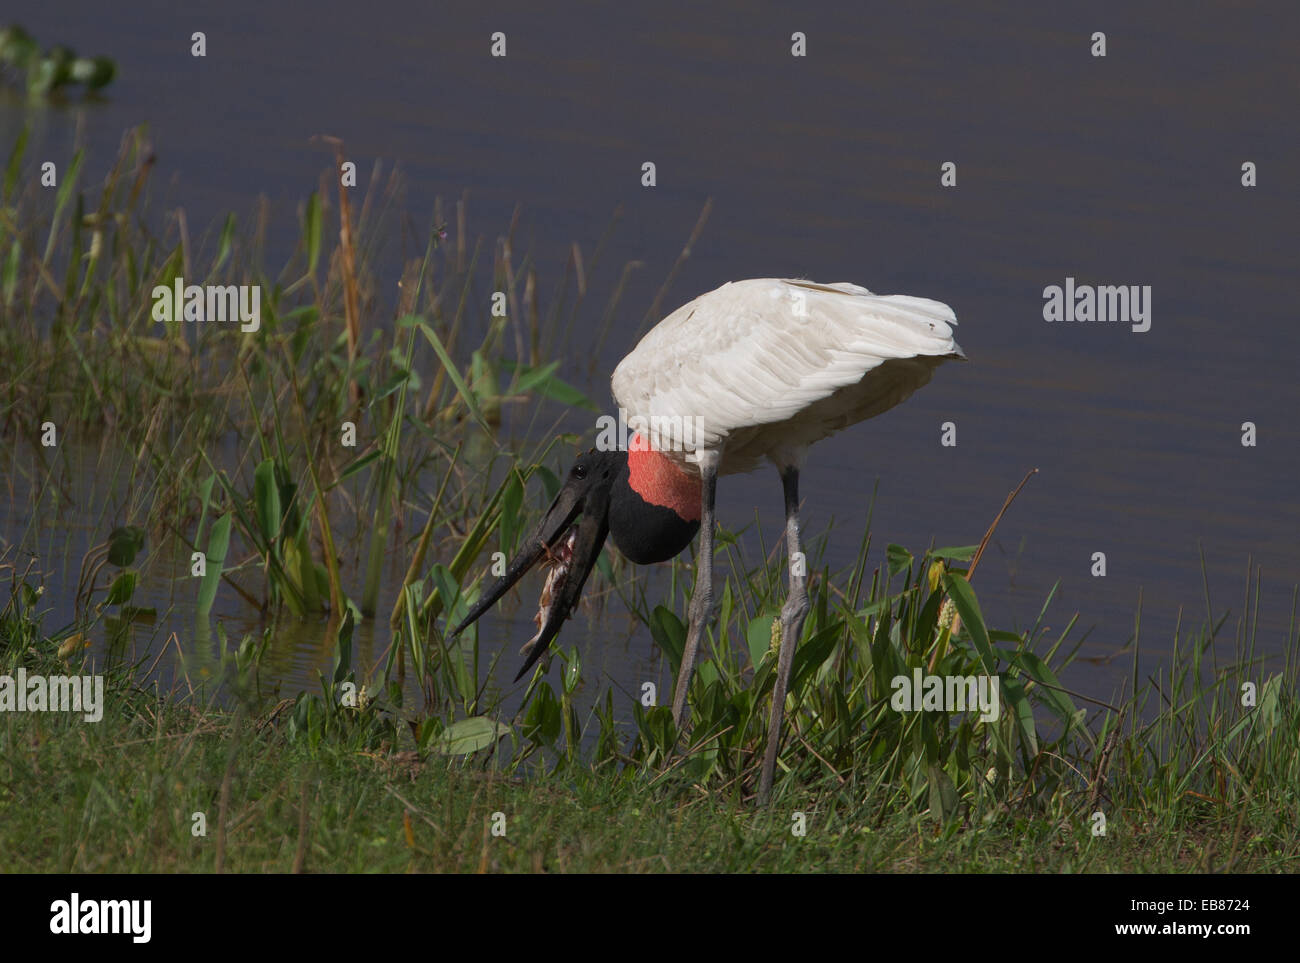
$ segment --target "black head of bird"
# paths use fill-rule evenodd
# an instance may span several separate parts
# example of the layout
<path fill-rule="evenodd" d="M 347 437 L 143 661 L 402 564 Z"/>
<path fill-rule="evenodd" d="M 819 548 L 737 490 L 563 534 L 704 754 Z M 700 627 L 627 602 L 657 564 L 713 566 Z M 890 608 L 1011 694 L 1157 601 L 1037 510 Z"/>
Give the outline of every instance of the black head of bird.
<path fill-rule="evenodd" d="M 654 452 L 634 438 L 630 451 L 589 451 L 577 458 L 549 509 L 500 577 L 491 583 L 452 634 L 457 635 L 478 619 L 536 564 L 544 560 L 553 564 L 542 593 L 538 634 L 524 646 L 525 662 L 515 681 L 522 677 L 545 652 L 579 599 L 580 594 L 607 538 L 611 535 L 618 550 L 633 563 L 646 564 L 670 559 L 688 546 L 700 527 L 700 481 L 662 453 Z"/>

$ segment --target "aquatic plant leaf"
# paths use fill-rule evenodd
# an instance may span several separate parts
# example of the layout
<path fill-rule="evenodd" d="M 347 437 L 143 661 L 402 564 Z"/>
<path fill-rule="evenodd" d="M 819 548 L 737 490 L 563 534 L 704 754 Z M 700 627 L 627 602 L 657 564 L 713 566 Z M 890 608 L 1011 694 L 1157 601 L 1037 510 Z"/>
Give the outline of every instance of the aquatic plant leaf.
<path fill-rule="evenodd" d="M 575 691 L 581 678 L 581 654 L 575 645 L 569 649 L 563 670 L 562 681 L 564 692 L 571 695 Z"/>
<path fill-rule="evenodd" d="M 91 58 L 78 58 L 72 61 L 70 68 L 70 78 L 73 82 L 84 84 L 88 90 L 98 90 L 110 83 L 116 72 L 115 62 L 109 58 L 103 56 Z"/>
<path fill-rule="evenodd" d="M 913 557 L 909 551 L 900 545 L 891 543 L 887 547 L 886 551 L 889 575 L 893 576 L 906 569 L 911 565 Z"/>
<path fill-rule="evenodd" d="M 958 804 L 958 796 L 955 785 L 947 772 L 939 766 L 932 764 L 929 768 L 929 805 L 932 814 L 937 816 L 946 822 L 951 818 L 956 811 Z"/>
<path fill-rule="evenodd" d="M 458 721 L 449 726 L 440 733 L 433 747 L 436 752 L 447 755 L 464 755 L 489 747 L 499 739 L 511 733 L 510 727 L 486 717 L 479 716 Z"/>
<path fill-rule="evenodd" d="M 318 193 L 313 192 L 309 198 L 304 212 L 303 229 L 306 246 L 309 274 L 315 275 L 321 248 L 322 228 L 321 202 Z"/>
<path fill-rule="evenodd" d="M 206 566 L 198 596 L 197 613 L 198 617 L 206 617 L 215 599 L 217 588 L 220 581 L 228 548 L 232 521 L 232 513 L 228 511 L 213 524 L 206 551 Z"/>
<path fill-rule="evenodd" d="M 941 577 L 945 590 L 952 599 L 962 620 L 963 624 L 970 634 L 976 649 L 980 655 L 986 670 L 990 675 L 996 674 L 996 661 L 991 648 L 987 630 L 974 593 L 965 577 L 951 572 L 947 572 Z"/>
<path fill-rule="evenodd" d="M 133 570 L 126 570 L 119 574 L 110 586 L 105 604 L 110 605 L 119 605 L 130 600 L 136 587 L 138 573 Z"/>
<path fill-rule="evenodd" d="M 843 622 L 836 622 L 817 633 L 812 637 L 798 646 L 793 657 L 789 692 L 798 693 L 802 687 L 830 657 L 835 647 L 836 642 L 844 628 Z"/>
<path fill-rule="evenodd" d="M 772 629 L 775 616 L 771 614 L 761 615 L 750 621 L 746 631 L 746 639 L 753 667 L 757 668 L 770 648 Z"/>
<path fill-rule="evenodd" d="M 655 608 L 650 620 L 650 628 L 654 641 L 669 658 L 674 676 L 678 671 L 684 650 L 685 636 L 685 627 L 675 614 L 661 604 Z"/>
<path fill-rule="evenodd" d="M 254 501 L 259 527 L 268 547 L 273 546 L 280 529 L 282 514 L 279 489 L 275 476 L 275 464 L 273 459 L 266 459 L 257 466 L 254 475 Z"/>
<path fill-rule="evenodd" d="M 522 731 L 525 738 L 543 745 L 552 745 L 558 737 L 561 730 L 562 722 L 561 706 L 550 685 L 542 681 L 537 688 L 525 714 Z"/>
<path fill-rule="evenodd" d="M 1013 712 L 1030 756 L 1035 756 L 1038 752 L 1038 743 L 1032 709 L 1021 682 L 1015 679 L 1007 678 L 1004 673 L 1001 679 L 1001 691 Z"/>
<path fill-rule="evenodd" d="M 120 568 L 124 568 L 132 563 L 143 545 L 145 538 L 145 531 L 137 526 L 126 526 L 114 529 L 111 533 L 109 539 L 109 549 L 107 559 L 109 563 Z"/>

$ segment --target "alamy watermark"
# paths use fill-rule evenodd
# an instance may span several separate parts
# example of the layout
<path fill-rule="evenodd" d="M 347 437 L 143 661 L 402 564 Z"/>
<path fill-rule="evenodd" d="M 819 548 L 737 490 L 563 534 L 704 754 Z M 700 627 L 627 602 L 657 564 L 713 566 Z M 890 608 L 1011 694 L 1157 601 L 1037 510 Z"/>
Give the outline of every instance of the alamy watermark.
<path fill-rule="evenodd" d="M 74 891 L 68 900 L 57 900 L 51 903 L 50 933 L 58 935 L 96 934 L 117 934 L 130 935 L 135 943 L 149 943 L 151 938 L 151 900 L 105 900 L 83 899 Z"/>
<path fill-rule="evenodd" d="M 598 451 L 654 450 L 659 451 L 695 451 L 702 447 L 705 435 L 703 418 L 699 416 L 668 415 L 628 416 L 626 410 L 620 407 L 617 416 L 603 415 L 596 420 L 598 433 L 595 446 Z"/>
<path fill-rule="evenodd" d="M 189 322 L 215 321 L 219 323 L 238 323 L 242 332 L 253 333 L 260 329 L 260 285 L 185 285 L 183 277 L 176 277 L 173 286 L 159 285 L 154 287 L 152 293 L 153 304 L 152 317 L 154 321 L 168 324 L 182 320 Z"/>
<path fill-rule="evenodd" d="M 891 688 L 895 690 L 890 700 L 891 709 L 901 712 L 932 711 L 951 712 L 963 712 L 979 710 L 981 722 L 996 722 L 1000 717 L 1000 678 L 995 675 L 964 676 L 948 675 L 926 675 L 920 667 L 915 667 L 911 676 L 899 675 L 891 679 Z"/>
<path fill-rule="evenodd" d="M 1064 286 L 1050 285 L 1043 289 L 1043 317 L 1045 321 L 1114 322 L 1130 324 L 1132 331 L 1142 333 L 1151 328 L 1152 290 L 1150 285 L 1076 285 L 1074 277 L 1067 277 Z"/>
<path fill-rule="evenodd" d="M 28 674 L 25 668 L 19 667 L 14 675 L 0 675 L 0 712 L 28 712 L 41 711 L 82 712 L 85 722 L 99 722 L 103 717 L 104 676 L 46 676 L 38 674 Z"/>

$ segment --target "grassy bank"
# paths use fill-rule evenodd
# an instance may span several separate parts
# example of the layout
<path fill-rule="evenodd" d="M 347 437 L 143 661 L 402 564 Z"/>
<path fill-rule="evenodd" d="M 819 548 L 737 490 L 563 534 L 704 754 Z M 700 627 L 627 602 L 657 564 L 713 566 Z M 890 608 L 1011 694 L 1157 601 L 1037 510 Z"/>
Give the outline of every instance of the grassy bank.
<path fill-rule="evenodd" d="M 1140 706 L 1131 701 L 1107 733 L 1052 737 L 1010 712 L 994 726 L 976 725 L 939 713 L 888 713 L 836 738 L 831 700 L 854 702 L 838 684 L 802 688 L 773 806 L 757 811 L 749 798 L 762 751 L 758 723 L 727 753 L 708 713 L 716 678 L 694 702 L 701 719 L 682 752 L 671 751 L 670 721 L 651 709 L 626 740 L 597 716 L 568 725 L 549 715 L 550 699 L 533 696 L 520 718 L 504 720 L 501 742 L 428 715 L 420 723 L 376 699 L 352 702 L 339 692 L 354 675 L 342 657 L 321 692 L 275 703 L 258 697 L 256 645 L 230 652 L 216 681 L 239 695 L 234 709 L 216 707 L 199 692 L 140 688 L 129 665 L 110 670 L 102 722 L 58 712 L 0 713 L 0 848 L 14 871 L 788 871 L 1283 872 L 1297 869 L 1298 712 L 1294 698 L 1270 682 L 1262 705 L 1233 719 L 1214 715 L 1211 695 L 1176 677 L 1150 720 L 1129 726 Z M 18 587 L 0 619 L 4 672 L 80 672 L 85 649 L 41 632 L 38 594 Z M 738 693 L 748 703 L 760 684 L 742 683 Z M 1039 742 L 1031 755 L 1026 735 L 1033 727 Z"/>

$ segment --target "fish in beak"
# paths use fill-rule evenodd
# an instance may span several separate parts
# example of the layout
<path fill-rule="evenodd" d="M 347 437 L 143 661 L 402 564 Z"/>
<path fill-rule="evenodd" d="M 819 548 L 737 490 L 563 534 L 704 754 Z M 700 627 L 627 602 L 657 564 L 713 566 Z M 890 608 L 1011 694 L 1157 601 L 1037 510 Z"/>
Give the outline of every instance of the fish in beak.
<path fill-rule="evenodd" d="M 520 650 L 527 658 L 514 681 L 519 681 L 546 651 L 579 600 L 581 591 L 608 535 L 611 494 L 621 466 L 621 453 L 591 451 L 578 458 L 539 526 L 524 541 L 523 546 L 502 575 L 489 586 L 464 620 L 451 632 L 454 638 L 491 608 L 535 564 L 543 559 L 552 565 L 544 585 L 537 617 L 538 633 Z"/>

